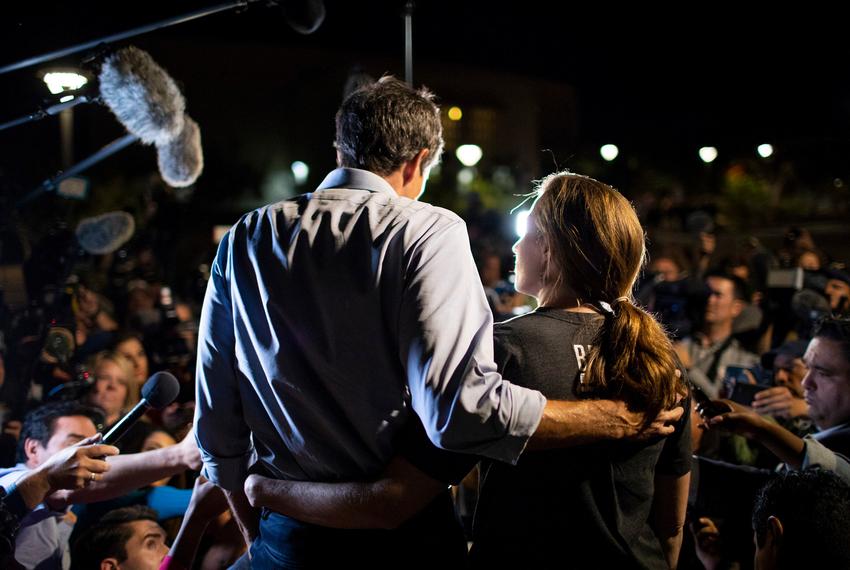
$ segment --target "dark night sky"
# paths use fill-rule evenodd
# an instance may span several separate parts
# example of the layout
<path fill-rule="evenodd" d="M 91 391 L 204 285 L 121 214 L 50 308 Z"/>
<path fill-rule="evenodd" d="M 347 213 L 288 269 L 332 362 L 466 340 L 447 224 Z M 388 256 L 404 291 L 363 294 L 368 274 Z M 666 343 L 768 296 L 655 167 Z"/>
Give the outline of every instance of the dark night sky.
<path fill-rule="evenodd" d="M 759 142 L 771 142 L 813 162 L 831 176 L 844 176 L 850 144 L 850 44 L 841 32 L 837 15 L 774 12 L 750 15 L 716 6 L 682 8 L 662 13 L 628 12 L 614 6 L 590 12 L 567 3 L 526 2 L 495 8 L 493 2 L 444 2 L 419 0 L 414 17 L 414 56 L 417 64 L 457 64 L 567 82 L 577 89 L 579 140 L 587 143 L 614 142 L 664 156 L 710 143 L 732 153 L 748 153 Z M 287 27 L 278 9 L 255 4 L 242 13 L 226 12 L 123 41 L 149 49 L 158 60 L 179 61 L 181 56 L 157 51 L 158 42 L 215 42 L 232 50 L 233 58 L 257 70 L 256 84 L 244 87 L 255 90 L 264 80 L 257 44 L 386 58 L 396 66 L 388 71 L 403 74 L 403 42 L 402 1 L 351 2 L 327 1 L 327 19 L 316 33 L 303 37 Z M 4 6 L 2 64 L 187 12 L 213 2 L 182 2 L 40 3 L 30 8 Z M 32 68 L 0 76 L 0 119 L 12 118 L 38 107 L 40 89 Z M 195 68 L 200 75 L 214 73 L 215 60 L 183 62 L 179 78 L 191 92 Z M 9 133 L 0 133 L 0 142 L 7 160 L 32 146 L 11 144 Z M 195 91 L 189 107 L 204 105 Z M 266 78 L 278 72 L 270 62 Z M 62 60 L 73 64 L 80 55 Z"/>

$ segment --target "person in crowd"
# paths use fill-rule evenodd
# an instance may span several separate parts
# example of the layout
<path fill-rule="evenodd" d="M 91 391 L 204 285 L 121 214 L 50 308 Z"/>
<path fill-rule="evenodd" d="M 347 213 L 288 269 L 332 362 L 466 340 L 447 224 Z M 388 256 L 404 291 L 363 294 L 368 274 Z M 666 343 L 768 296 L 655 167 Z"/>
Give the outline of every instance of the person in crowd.
<path fill-rule="evenodd" d="M 0 562 L 11 565 L 9 557 L 14 554 L 15 538 L 20 527 L 22 520 L 50 495 L 61 489 L 77 489 L 85 486 L 109 469 L 109 464 L 105 461 L 105 457 L 116 455 L 119 450 L 113 446 L 100 444 L 100 433 L 50 455 L 44 462 L 21 477 L 14 483 L 0 486 Z"/>
<path fill-rule="evenodd" d="M 705 284 L 708 291 L 708 297 L 700 330 L 690 337 L 686 337 L 676 344 L 676 350 L 683 364 L 687 368 L 691 381 L 712 398 L 718 397 L 727 366 L 734 365 L 748 367 L 758 362 L 758 356 L 742 349 L 739 343 L 733 336 L 733 325 L 735 318 L 740 315 L 746 303 L 745 296 L 745 286 L 738 277 L 726 274 L 713 272 L 706 275 Z"/>
<path fill-rule="evenodd" d="M 830 309 L 833 314 L 850 315 L 850 275 L 843 271 L 836 269 L 831 269 L 826 272 L 827 278 L 824 291 L 829 303 Z"/>
<path fill-rule="evenodd" d="M 137 385 L 140 386 L 147 380 L 150 374 L 149 360 L 141 336 L 136 333 L 130 332 L 126 332 L 118 335 L 114 345 L 114 350 L 122 355 L 132 363 L 133 369 L 133 376 Z"/>
<path fill-rule="evenodd" d="M 130 506 L 111 511 L 83 533 L 72 545 L 71 570 L 158 570 L 169 550 L 166 540 L 166 531 L 157 523 L 157 513 L 151 508 L 140 506 Z"/>
<path fill-rule="evenodd" d="M 808 370 L 803 359 L 808 342 L 798 340 L 787 342 L 761 356 L 762 369 L 772 371 L 774 386 L 760 391 L 755 394 L 752 406 L 754 411 L 761 414 L 769 414 L 778 420 L 781 425 L 801 437 L 814 432 L 816 428 L 808 415 L 808 405 L 805 400 L 802 382 Z"/>
<path fill-rule="evenodd" d="M 807 349 L 803 359 L 808 369 L 802 384 L 810 416 L 818 429 L 817 433 L 801 438 L 773 421 L 746 408 L 727 401 L 717 411 L 727 410 L 707 421 L 712 430 L 719 427 L 747 436 L 764 446 L 783 462 L 781 470 L 797 470 L 818 466 L 850 481 L 850 390 L 850 320 L 830 317 L 821 323 Z M 752 504 L 757 492 L 773 474 L 772 470 L 750 468 L 697 456 L 692 465 L 695 483 L 691 493 L 691 506 L 702 516 L 725 521 L 724 542 L 739 560 L 750 547 L 748 542 L 739 540 L 749 515 L 748 506 Z"/>
<path fill-rule="evenodd" d="M 850 485 L 832 472 L 814 468 L 800 471 L 787 471 L 773 476 L 757 493 L 751 517 L 751 526 L 755 548 L 752 567 L 758 570 L 773 570 L 797 568 L 850 568 L 850 549 L 847 544 L 850 533 Z M 716 570 L 733 567 L 738 563 L 746 567 L 746 561 L 728 559 L 722 545 L 724 537 L 711 519 L 701 517 L 697 537 L 697 553 L 706 570 Z"/>
<path fill-rule="evenodd" d="M 73 517 L 68 517 L 68 506 L 72 504 L 108 500 L 128 493 L 152 482 L 188 469 L 200 468 L 199 453 L 192 433 L 177 446 L 149 452 L 114 456 L 108 458 L 109 469 L 102 473 L 92 472 L 85 487 L 71 491 L 61 491 L 52 494 L 23 520 L 16 540 L 15 559 L 26 568 L 68 568 L 68 539 L 73 528 Z M 27 414 L 22 430 L 19 449 L 20 463 L 12 468 L 0 470 L 0 486 L 7 488 L 44 464 L 54 454 L 84 439 L 94 437 L 102 418 L 97 411 L 72 402 L 58 402 L 44 405 Z"/>
<path fill-rule="evenodd" d="M 107 433 L 117 422 L 139 402 L 141 386 L 136 383 L 132 362 L 117 351 L 103 351 L 94 357 L 90 366 L 94 376 L 94 382 L 91 390 L 85 399 L 86 404 L 98 408 L 104 415 L 103 432 Z M 136 453 L 140 451 L 144 440 L 152 429 L 146 421 L 139 421 L 134 424 L 122 438 L 119 446 L 124 453 Z"/>
<path fill-rule="evenodd" d="M 752 515 L 752 524 L 756 549 L 754 567 L 759 570 L 775 570 L 795 568 L 850 568 L 850 546 L 847 541 L 850 536 L 850 484 L 828 471 L 817 469 L 785 472 L 772 480 L 758 493 Z"/>

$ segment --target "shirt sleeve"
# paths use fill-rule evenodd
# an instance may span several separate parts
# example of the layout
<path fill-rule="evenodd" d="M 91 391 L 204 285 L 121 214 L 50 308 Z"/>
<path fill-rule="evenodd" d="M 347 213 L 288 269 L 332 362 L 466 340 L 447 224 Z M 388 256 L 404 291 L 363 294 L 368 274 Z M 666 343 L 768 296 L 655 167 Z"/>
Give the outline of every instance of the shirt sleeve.
<path fill-rule="evenodd" d="M 816 440 L 810 437 L 803 438 L 804 446 L 804 457 L 802 465 L 803 469 L 817 467 L 834 472 L 845 481 L 850 483 L 850 463 L 846 457 L 832 451 Z"/>
<path fill-rule="evenodd" d="M 227 490 L 237 490 L 242 488 L 253 456 L 253 448 L 249 429 L 244 419 L 236 374 L 233 314 L 229 292 L 228 260 L 230 232 L 222 239 L 212 266 L 201 315 L 198 336 L 198 356 L 196 371 L 196 397 L 195 434 L 203 462 L 202 474 L 215 484 Z"/>
<path fill-rule="evenodd" d="M 406 287 L 402 302 L 399 325 L 401 361 L 405 366 L 412 406 L 421 419 L 429 438 L 436 446 L 453 451 L 478 454 L 498 460 L 515 463 L 539 423 L 546 400 L 541 393 L 514 385 L 504 380 L 496 370 L 493 354 L 492 316 L 471 253 L 466 228 L 461 220 L 436 231 L 415 246 L 408 261 Z"/>

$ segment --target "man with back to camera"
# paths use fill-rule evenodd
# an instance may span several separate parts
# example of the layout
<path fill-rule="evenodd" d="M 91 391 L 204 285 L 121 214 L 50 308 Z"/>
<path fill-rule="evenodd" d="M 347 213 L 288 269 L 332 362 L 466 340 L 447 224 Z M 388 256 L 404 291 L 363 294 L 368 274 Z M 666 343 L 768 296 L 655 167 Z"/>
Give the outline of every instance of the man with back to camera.
<path fill-rule="evenodd" d="M 304 536 L 319 534 L 323 551 L 350 544 L 338 533 L 330 534 L 276 513 L 258 521 L 241 489 L 254 459 L 273 478 L 316 481 L 368 480 L 377 476 L 397 451 L 395 437 L 416 413 L 432 443 L 441 448 L 515 462 L 533 433 L 538 445 L 567 445 L 637 434 L 641 416 L 629 413 L 622 403 L 606 401 L 546 402 L 541 393 L 514 386 L 500 377 L 493 362 L 492 319 L 470 251 L 465 224 L 455 213 L 417 201 L 443 146 L 438 108 L 427 90 L 417 91 L 387 76 L 354 92 L 344 101 L 336 117 L 337 169 L 329 174 L 314 193 L 273 204 L 246 214 L 223 238 L 214 261 L 199 330 L 196 432 L 204 459 L 204 475 L 224 489 L 250 543 L 256 565 L 274 560 L 300 563 Z M 657 418 L 653 434 L 672 432 L 663 422 L 679 418 L 679 409 Z M 262 540 L 264 534 L 277 537 L 274 545 Z"/>

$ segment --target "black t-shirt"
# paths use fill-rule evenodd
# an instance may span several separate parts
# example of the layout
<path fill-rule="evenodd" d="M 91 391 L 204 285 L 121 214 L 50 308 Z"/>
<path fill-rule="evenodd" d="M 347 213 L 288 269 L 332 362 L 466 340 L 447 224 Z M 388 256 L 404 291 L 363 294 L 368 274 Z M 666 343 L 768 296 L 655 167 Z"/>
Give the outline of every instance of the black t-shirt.
<path fill-rule="evenodd" d="M 649 524 L 656 474 L 683 475 L 690 471 L 691 445 L 689 423 L 690 414 L 686 413 L 671 437 L 648 442 L 609 442 L 560 450 L 526 451 L 515 466 L 486 459 L 481 462 L 481 484 L 473 529 L 472 561 L 474 566 L 521 564 L 528 567 L 666 568 L 663 551 Z M 577 400 L 576 390 L 594 336 L 604 319 L 598 315 L 540 309 L 495 326 L 496 361 L 503 376 L 513 383 L 539 390 L 549 399 Z"/>

